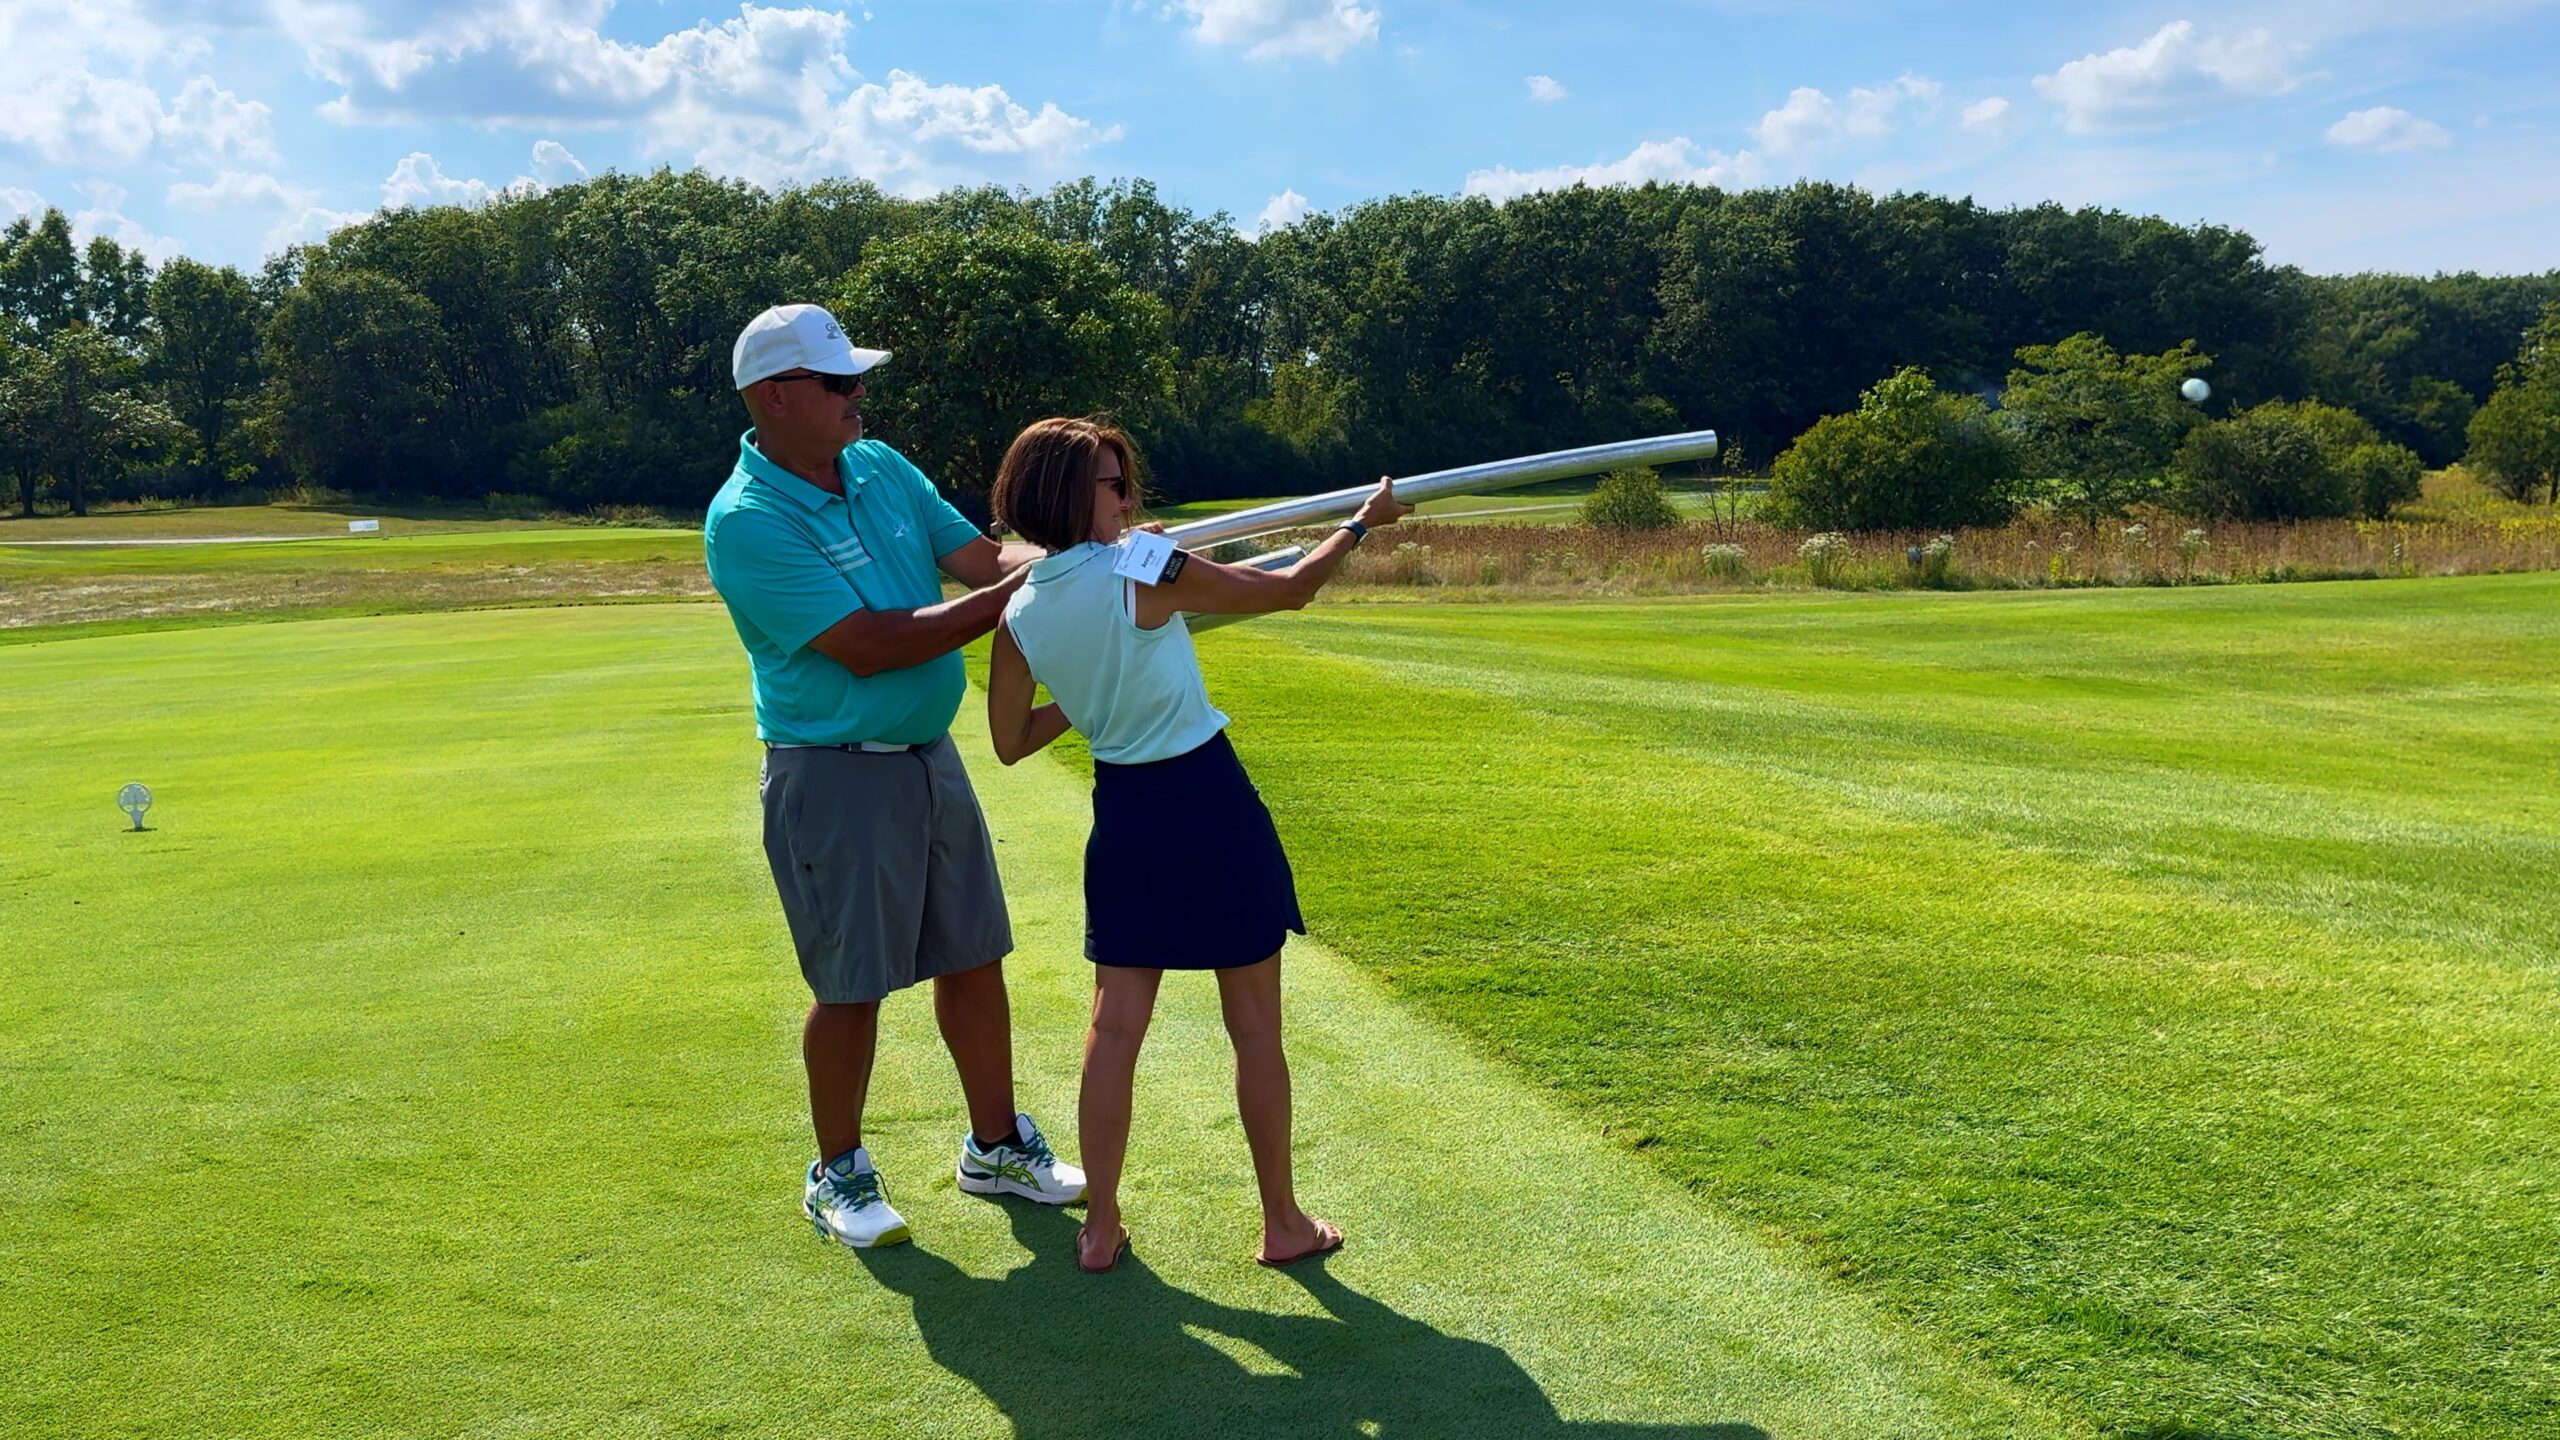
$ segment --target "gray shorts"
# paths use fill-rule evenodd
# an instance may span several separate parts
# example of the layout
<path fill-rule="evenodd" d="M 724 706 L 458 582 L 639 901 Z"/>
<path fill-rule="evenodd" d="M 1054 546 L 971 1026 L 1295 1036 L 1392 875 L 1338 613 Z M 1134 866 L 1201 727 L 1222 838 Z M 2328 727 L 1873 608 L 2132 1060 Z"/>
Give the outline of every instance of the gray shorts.
<path fill-rule="evenodd" d="M 925 979 L 975 968 L 1004 957 L 1014 944 L 989 833 L 955 746 L 948 736 L 904 752 L 873 753 L 825 748 L 768 749 L 761 783 L 765 846 L 804 977 L 820 1003 L 871 1002 Z"/>

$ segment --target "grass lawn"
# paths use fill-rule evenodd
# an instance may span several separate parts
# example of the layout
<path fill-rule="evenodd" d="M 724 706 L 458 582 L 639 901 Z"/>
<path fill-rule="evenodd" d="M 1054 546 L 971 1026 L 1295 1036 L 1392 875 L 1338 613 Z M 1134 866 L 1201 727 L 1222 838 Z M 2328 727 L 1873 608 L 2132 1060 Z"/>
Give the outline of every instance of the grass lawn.
<path fill-rule="evenodd" d="M 1243 753 L 1308 867 L 1302 883 L 1318 932 L 1391 990 L 1541 1081 L 1658 1170 L 2096 1430 L 2123 1437 L 2530 1437 L 2560 1433 L 2560 889 L 2560 576 L 2040 594 L 1752 597 L 1603 606 L 1337 607 L 1225 629 L 1200 644 Z"/>
<path fill-rule="evenodd" d="M 1293 949 L 1290 979 L 1305 1194 L 1353 1238 L 1324 1268 L 1273 1274 L 1248 1263 L 1256 1218 L 1209 987 L 1172 984 L 1144 1065 L 1130 1196 L 1136 1257 L 1099 1281 L 1072 1269 L 1072 1214 L 970 1200 L 950 1180 L 960 1105 L 921 996 L 890 1005 L 868 1136 L 920 1243 L 863 1258 L 813 1240 L 795 1210 L 806 1141 L 796 1046 L 801 990 L 759 854 L 744 662 L 718 608 L 656 604 L 244 625 L 25 643 L 1 649 L 0 922 L 10 940 L 0 1002 L 0 1187 L 11 1197 L 0 1235 L 0 1434 L 15 1436 L 880 1434 L 885 1435 L 1501 1435 L 1768 1440 L 2087 1434 L 1734 1222 L 1319 944 Z M 1021 946 L 1011 969 L 1025 1102 L 1071 1147 L 1073 1077 L 1090 972 L 1078 959 L 1084 787 L 1064 764 L 993 765 L 967 711 L 962 734 L 998 837 Z M 1345 887 L 1400 879 L 1393 855 L 1316 849 L 1298 772 L 1300 866 L 1337 915 Z M 110 798 L 130 778 L 160 792 L 148 833 L 125 833 Z M 1218 651 L 1224 677 L 1249 655 L 1295 653 L 1277 630 Z M 1260 754 L 1293 722 L 1255 693 Z"/>
<path fill-rule="evenodd" d="M 13 514 L 0 518 L 0 547 L 36 541 L 127 541 L 249 536 L 345 536 L 349 520 L 368 518 L 380 521 L 382 536 L 498 532 L 549 527 L 557 522 L 491 519 L 475 507 L 394 506 L 382 508 L 347 502 L 321 505 L 290 504 L 225 506 L 188 504 L 137 509 L 101 509 L 88 516 L 50 515 L 29 519 Z"/>
<path fill-rule="evenodd" d="M 529 526 L 495 522 L 470 528 L 369 538 L 308 539 L 291 542 L 117 547 L 11 545 L 0 541 L 0 645 L 90 632 L 97 625 L 143 630 L 218 618 L 312 617 L 603 599 L 661 599 L 709 596 L 699 532 L 677 529 Z"/>
<path fill-rule="evenodd" d="M 756 851 L 741 660 L 712 606 L 517 611 L 109 636 L 0 647 L 0 826 L 25 842 L 0 868 L 13 983 L 0 991 L 0 1068 L 19 1103 L 0 1130 L 0 1343 L 17 1362 L 0 1434 L 649 1433 L 770 1429 L 849 1401 L 882 1433 L 1307 1432 L 1605 1434 L 1624 1424 L 1711 1438 L 2088 1433 L 2132 1440 L 2540 1436 L 2560 1431 L 2560 976 L 2560 575 L 2048 593 L 1763 595 L 1606 605 L 1326 606 L 1202 638 L 1212 689 L 1292 844 L 1316 937 L 1291 962 L 1310 1199 L 1352 1229 L 1355 1246 L 1310 1286 L 1240 1265 L 1251 1208 L 1206 994 L 1176 1003 L 1145 1066 L 1134 1206 L 1146 1266 L 1104 1292 L 1069 1271 L 1064 1218 L 966 1202 L 944 1170 L 956 1102 L 922 1005 L 892 1007 L 874 1137 L 923 1244 L 864 1263 L 796 1232 L 795 981 Z M 1081 791 L 1071 762 L 996 768 L 970 738 L 1025 945 L 1013 968 L 1028 1104 L 1071 1136 Z M 162 790 L 153 833 L 121 835 L 108 799 L 132 777 Z M 1079 1317 L 1023 1339 L 1022 1311 Z"/>

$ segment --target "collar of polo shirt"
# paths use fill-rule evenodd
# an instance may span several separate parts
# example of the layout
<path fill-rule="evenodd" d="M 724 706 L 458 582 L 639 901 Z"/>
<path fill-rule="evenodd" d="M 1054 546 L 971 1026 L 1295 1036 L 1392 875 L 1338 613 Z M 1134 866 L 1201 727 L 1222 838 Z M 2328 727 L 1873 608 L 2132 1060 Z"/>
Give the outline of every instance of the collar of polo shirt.
<path fill-rule="evenodd" d="M 755 444 L 756 432 L 751 428 L 740 436 L 740 463 L 755 477 L 788 495 L 809 509 L 817 509 L 838 498 L 847 498 L 868 483 L 871 477 L 867 471 L 852 464 L 842 452 L 835 460 L 836 472 L 845 489 L 845 497 L 838 497 L 788 471 L 765 455 Z"/>

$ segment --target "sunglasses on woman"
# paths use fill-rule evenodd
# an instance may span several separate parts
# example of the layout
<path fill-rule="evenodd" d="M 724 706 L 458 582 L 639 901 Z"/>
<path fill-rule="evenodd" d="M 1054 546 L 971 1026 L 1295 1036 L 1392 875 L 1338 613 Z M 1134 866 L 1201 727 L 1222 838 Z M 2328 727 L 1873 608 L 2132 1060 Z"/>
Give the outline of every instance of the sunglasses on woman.
<path fill-rule="evenodd" d="M 853 374 L 832 374 L 816 372 L 805 372 L 796 374 L 767 377 L 777 382 L 782 383 L 805 380 L 817 380 L 826 392 L 840 396 L 849 396 L 861 385 L 861 376 Z"/>

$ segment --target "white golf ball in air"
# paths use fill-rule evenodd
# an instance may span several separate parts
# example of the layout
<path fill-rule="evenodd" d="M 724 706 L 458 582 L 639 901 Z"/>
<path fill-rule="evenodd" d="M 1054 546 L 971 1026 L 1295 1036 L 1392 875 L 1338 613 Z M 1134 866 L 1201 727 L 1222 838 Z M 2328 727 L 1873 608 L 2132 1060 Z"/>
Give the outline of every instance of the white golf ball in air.
<path fill-rule="evenodd" d="M 2192 377 L 2185 380 L 2180 387 L 2180 394 L 2186 400 L 2192 403 L 2201 403 L 2208 399 L 2211 393 L 2211 387 L 2201 378 Z"/>

